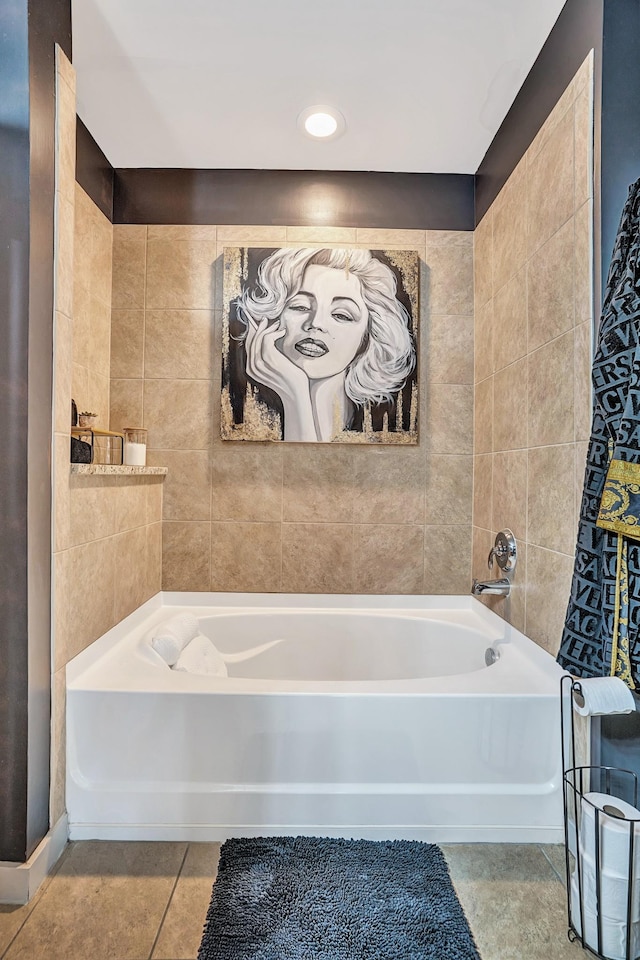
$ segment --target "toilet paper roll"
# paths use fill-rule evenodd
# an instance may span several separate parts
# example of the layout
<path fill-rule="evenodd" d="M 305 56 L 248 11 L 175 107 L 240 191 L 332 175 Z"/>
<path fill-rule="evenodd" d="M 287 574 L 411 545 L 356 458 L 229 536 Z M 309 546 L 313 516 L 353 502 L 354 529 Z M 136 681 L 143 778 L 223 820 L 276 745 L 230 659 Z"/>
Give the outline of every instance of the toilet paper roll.
<path fill-rule="evenodd" d="M 586 946 L 612 960 L 627 960 L 627 938 L 628 926 L 626 922 L 615 921 L 602 917 L 601 922 L 602 937 L 601 951 L 598 951 L 598 929 L 597 914 L 593 911 L 588 909 L 584 902 L 582 914 L 584 918 L 584 939 Z M 571 922 L 578 934 L 582 936 L 581 914 L 576 881 L 574 886 L 573 881 L 571 892 Z M 631 924 L 631 957 L 636 958 L 640 953 L 640 923 L 636 922 Z"/>
<path fill-rule="evenodd" d="M 599 900 L 597 890 L 595 865 L 588 857 L 582 857 L 580 866 L 581 872 L 580 877 L 583 899 L 585 907 L 595 913 L 599 910 L 603 918 L 617 922 L 622 922 L 626 920 L 628 907 L 628 878 L 620 877 L 601 870 L 600 875 L 600 881 Z M 631 921 L 640 923 L 640 886 L 635 878 L 632 885 Z M 578 877 L 576 869 L 572 875 L 572 896 L 578 897 Z"/>
<path fill-rule="evenodd" d="M 595 869 L 593 873 L 586 871 L 583 880 L 583 893 L 586 903 L 593 904 L 593 910 L 597 913 L 598 903 L 602 918 L 615 922 L 626 922 L 628 905 L 628 881 L 621 878 L 612 876 L 605 872 L 600 874 L 600 883 L 599 902 L 596 887 Z M 633 890 L 630 920 L 636 924 L 640 922 L 640 907 L 637 894 L 638 888 L 637 884 L 633 884 Z"/>
<path fill-rule="evenodd" d="M 574 690 L 573 702 L 575 711 L 582 716 L 587 716 L 630 713 L 635 711 L 635 700 L 630 690 L 619 677 L 599 677 L 579 681 L 582 695 Z"/>
<path fill-rule="evenodd" d="M 634 854 L 633 871 L 636 878 L 640 877 L 640 810 L 617 797 L 602 793 L 589 792 L 581 799 L 579 841 L 580 854 L 595 865 L 596 859 L 596 808 L 598 812 L 600 855 L 600 869 L 614 877 L 628 877 L 629 865 L 630 839 L 633 832 L 634 839 Z M 604 807 L 615 809 L 624 815 L 624 819 L 608 814 Z"/>

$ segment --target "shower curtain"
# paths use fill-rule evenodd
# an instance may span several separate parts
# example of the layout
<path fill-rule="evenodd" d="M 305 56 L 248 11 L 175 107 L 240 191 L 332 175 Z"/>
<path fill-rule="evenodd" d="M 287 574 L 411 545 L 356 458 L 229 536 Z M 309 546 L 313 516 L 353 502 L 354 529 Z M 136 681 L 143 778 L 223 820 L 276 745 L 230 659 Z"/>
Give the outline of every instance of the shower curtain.
<path fill-rule="evenodd" d="M 593 369 L 594 409 L 581 506 L 573 580 L 558 662 L 574 675 L 588 677 L 608 675 L 619 676 L 634 690 L 640 683 L 640 261 L 640 179 L 631 186 L 621 220 L 608 277 Z"/>

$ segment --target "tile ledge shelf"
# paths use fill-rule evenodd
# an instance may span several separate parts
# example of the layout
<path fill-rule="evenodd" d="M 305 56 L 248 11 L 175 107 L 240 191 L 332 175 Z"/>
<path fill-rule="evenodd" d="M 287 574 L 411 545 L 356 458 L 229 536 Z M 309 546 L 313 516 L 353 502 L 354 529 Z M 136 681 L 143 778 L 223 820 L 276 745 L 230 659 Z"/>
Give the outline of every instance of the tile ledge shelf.
<path fill-rule="evenodd" d="M 71 475 L 97 476 L 166 476 L 168 472 L 168 468 L 159 466 L 138 466 L 99 464 L 71 463 Z"/>

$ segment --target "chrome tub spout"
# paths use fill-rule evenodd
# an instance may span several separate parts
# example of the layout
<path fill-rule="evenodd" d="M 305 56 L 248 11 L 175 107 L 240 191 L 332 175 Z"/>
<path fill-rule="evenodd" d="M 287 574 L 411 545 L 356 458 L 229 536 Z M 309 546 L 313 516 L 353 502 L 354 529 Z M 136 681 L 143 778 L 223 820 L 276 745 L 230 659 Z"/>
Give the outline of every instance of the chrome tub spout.
<path fill-rule="evenodd" d="M 472 594 L 476 596 L 481 595 L 496 595 L 509 597 L 511 584 L 507 578 L 498 579 L 483 581 L 476 579 L 473 580 L 472 589 Z"/>

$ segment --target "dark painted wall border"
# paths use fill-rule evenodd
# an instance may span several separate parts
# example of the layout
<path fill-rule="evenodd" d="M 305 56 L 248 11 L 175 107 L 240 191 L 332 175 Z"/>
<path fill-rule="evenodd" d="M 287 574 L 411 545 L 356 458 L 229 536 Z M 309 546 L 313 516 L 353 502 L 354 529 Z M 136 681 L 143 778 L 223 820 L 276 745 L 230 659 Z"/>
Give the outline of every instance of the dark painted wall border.
<path fill-rule="evenodd" d="M 116 169 L 114 181 L 114 223 L 216 224 L 251 224 L 309 226 L 327 225 L 356 227 L 473 230 L 474 180 L 472 175 L 392 173 L 345 171 L 141 169 Z"/>
<path fill-rule="evenodd" d="M 322 225 L 381 228 L 473 230 L 474 180 L 473 175 L 343 171 L 157 169 L 114 169 L 82 120 L 78 117 L 76 145 L 76 180 L 102 211 L 114 223 L 194 224 L 252 224 L 306 226 Z"/>
<path fill-rule="evenodd" d="M 113 222 L 114 169 L 82 120 L 77 116 L 76 131 L 76 180 L 102 212 Z"/>
<path fill-rule="evenodd" d="M 595 49 L 596 91 L 596 110 L 599 103 L 598 88 L 602 59 L 603 7 L 606 0 L 567 0 L 551 32 L 476 172 L 476 224 L 482 219 L 579 67 L 591 49 Z M 608 0 L 608 6 L 619 1 Z M 596 121 L 596 144 L 598 130 Z"/>

